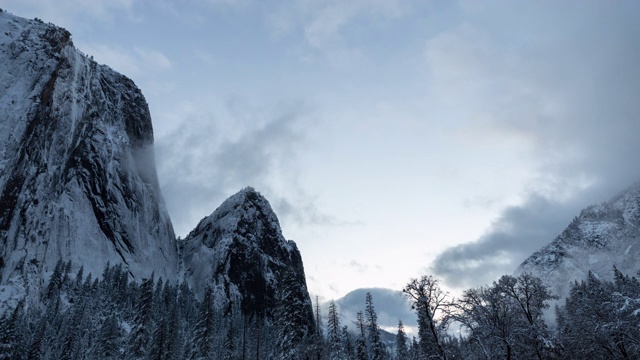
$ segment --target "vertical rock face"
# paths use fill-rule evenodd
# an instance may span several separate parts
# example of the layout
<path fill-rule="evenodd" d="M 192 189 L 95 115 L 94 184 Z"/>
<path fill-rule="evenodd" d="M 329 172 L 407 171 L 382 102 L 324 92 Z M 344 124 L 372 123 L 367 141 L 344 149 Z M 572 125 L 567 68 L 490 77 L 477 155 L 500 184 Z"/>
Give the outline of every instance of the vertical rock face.
<path fill-rule="evenodd" d="M 191 283 L 192 287 L 201 291 L 208 286 L 212 286 L 218 307 L 230 312 L 237 308 L 246 314 L 260 316 L 273 317 L 276 308 L 284 301 L 283 292 L 288 292 L 287 297 L 302 300 L 303 317 L 308 321 L 303 325 L 313 328 L 313 316 L 311 303 L 307 290 L 301 256 L 294 242 L 283 237 L 278 220 L 267 200 L 252 188 L 246 188 L 228 199 L 208 217 L 204 218 L 182 243 L 184 275 L 185 279 Z"/>
<path fill-rule="evenodd" d="M 590 270 L 598 276 L 610 280 L 613 275 L 612 269 L 614 265 L 625 274 L 635 275 L 640 269 L 640 199 L 640 184 L 637 184 L 607 202 L 584 209 L 558 237 L 549 244 L 533 254 L 520 265 L 517 272 L 529 272 L 543 279 L 557 295 L 563 298 L 567 295 L 572 281 L 585 279 Z"/>
<path fill-rule="evenodd" d="M 10 283 L 28 289 L 39 285 L 53 269 L 59 259 L 85 266 L 85 273 L 100 274 L 107 263 L 124 263 L 134 277 L 146 276 L 155 271 L 157 276 L 176 278 L 178 262 L 174 233 L 159 190 L 153 154 L 153 131 L 147 104 L 140 91 L 131 80 L 89 59 L 75 49 L 66 30 L 34 20 L 27 20 L 2 12 L 0 18 L 0 266 L 2 284 Z"/>

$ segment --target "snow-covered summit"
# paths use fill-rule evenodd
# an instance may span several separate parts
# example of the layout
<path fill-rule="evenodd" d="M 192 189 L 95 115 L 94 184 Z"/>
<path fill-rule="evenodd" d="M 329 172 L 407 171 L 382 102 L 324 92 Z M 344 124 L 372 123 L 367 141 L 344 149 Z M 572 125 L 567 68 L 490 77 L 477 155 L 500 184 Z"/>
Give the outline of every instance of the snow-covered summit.
<path fill-rule="evenodd" d="M 212 231 L 217 232 L 221 231 L 229 233 L 238 230 L 238 226 L 245 226 L 249 224 L 256 226 L 267 226 L 277 233 L 281 233 L 280 224 L 268 201 L 258 192 L 253 187 L 246 187 L 223 202 L 214 212 L 211 216 L 205 217 L 188 236 L 188 238 L 212 228 L 217 227 Z M 204 239 L 206 245 L 210 247 L 216 246 L 211 241 L 215 240 L 209 238 Z M 256 229 L 253 231 L 260 231 Z"/>
<path fill-rule="evenodd" d="M 273 316 L 285 288 L 297 298 L 301 299 L 304 315 L 313 326 L 311 304 L 307 290 L 303 266 L 301 256 L 294 242 L 283 237 L 278 220 L 269 203 L 263 196 L 252 188 L 248 187 L 229 198 L 209 216 L 200 221 L 197 227 L 186 237 L 181 245 L 184 276 L 196 291 L 201 292 L 208 286 L 213 286 L 218 306 L 229 311 L 234 311 L 234 306 L 246 313 Z"/>
<path fill-rule="evenodd" d="M 611 279 L 613 275 L 612 268 L 614 264 L 622 273 L 635 274 L 640 270 L 640 193 L 640 184 L 636 184 L 607 202 L 585 208 L 555 240 L 530 256 L 519 267 L 517 272 L 530 272 L 542 278 L 556 294 L 563 298 L 567 295 L 571 281 L 585 279 L 590 270 L 603 279 Z"/>
<path fill-rule="evenodd" d="M 160 193 L 154 162 L 152 124 L 147 104 L 141 92 L 130 79 L 86 57 L 73 46 L 69 32 L 54 25 L 18 17 L 3 11 L 0 15 L 0 284 L 8 284 L 27 290 L 40 287 L 49 277 L 58 259 L 71 260 L 76 267 L 83 266 L 85 273 L 100 274 L 108 262 L 113 265 L 121 262 L 135 279 L 154 273 L 165 278 L 175 278 L 178 271 L 177 250 L 172 226 Z"/>

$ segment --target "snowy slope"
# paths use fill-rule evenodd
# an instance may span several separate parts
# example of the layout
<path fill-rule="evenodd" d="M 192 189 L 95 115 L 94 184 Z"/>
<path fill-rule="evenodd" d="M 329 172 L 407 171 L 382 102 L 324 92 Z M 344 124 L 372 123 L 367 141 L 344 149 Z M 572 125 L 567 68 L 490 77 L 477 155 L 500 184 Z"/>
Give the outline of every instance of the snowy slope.
<path fill-rule="evenodd" d="M 209 216 L 203 219 L 181 244 L 184 273 L 184 277 L 196 291 L 201 292 L 209 285 L 213 287 L 217 304 L 220 308 L 233 311 L 233 306 L 239 306 L 244 313 L 270 316 L 278 301 L 278 291 L 288 286 L 298 293 L 299 298 L 304 299 L 305 316 L 308 320 L 309 326 L 313 325 L 312 307 L 307 290 L 302 260 L 295 243 L 283 237 L 278 220 L 267 200 L 252 188 L 245 188 L 228 199 Z M 283 284 L 288 273 L 293 284 Z"/>
<path fill-rule="evenodd" d="M 157 276 L 176 278 L 178 262 L 174 233 L 159 190 L 153 151 L 153 131 L 147 104 L 140 91 L 131 80 L 88 58 L 75 49 L 68 32 L 53 25 L 21 18 L 1 11 L 0 23 L 0 284 L 10 284 L 27 289 L 38 288 L 48 277 L 58 259 L 72 260 L 76 268 L 83 264 L 85 273 L 99 275 L 107 263 L 124 263 L 133 277 L 139 278 L 155 271 Z"/>
<path fill-rule="evenodd" d="M 533 254 L 520 265 L 517 272 L 530 272 L 542 278 L 556 294 L 563 298 L 568 294 L 570 282 L 585 279 L 590 270 L 603 279 L 611 279 L 613 275 L 612 269 L 614 265 L 624 273 L 634 275 L 640 270 L 640 214 L 640 184 L 637 184 L 607 202 L 584 209 L 558 237 L 549 244 Z"/>

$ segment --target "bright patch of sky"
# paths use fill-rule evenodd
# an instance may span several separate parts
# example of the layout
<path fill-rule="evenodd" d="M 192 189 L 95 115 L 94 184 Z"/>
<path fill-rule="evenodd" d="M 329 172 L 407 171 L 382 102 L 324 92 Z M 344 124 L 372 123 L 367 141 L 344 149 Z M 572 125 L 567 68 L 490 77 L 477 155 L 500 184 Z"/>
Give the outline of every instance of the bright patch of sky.
<path fill-rule="evenodd" d="M 253 186 L 268 198 L 280 218 L 285 236 L 296 241 L 301 251 L 311 292 L 333 299 L 361 286 L 400 289 L 409 279 L 430 272 L 452 289 L 481 285 L 515 269 L 525 257 L 553 239 L 585 205 L 605 200 L 640 178 L 635 158 L 639 152 L 640 76 L 640 3 L 591 1 L 325 1 L 154 1 L 4 0 L 1 6 L 19 16 L 40 18 L 71 30 L 77 48 L 132 78 L 146 96 L 155 125 L 158 178 L 178 235 L 184 236 L 227 197 L 246 186 Z"/>

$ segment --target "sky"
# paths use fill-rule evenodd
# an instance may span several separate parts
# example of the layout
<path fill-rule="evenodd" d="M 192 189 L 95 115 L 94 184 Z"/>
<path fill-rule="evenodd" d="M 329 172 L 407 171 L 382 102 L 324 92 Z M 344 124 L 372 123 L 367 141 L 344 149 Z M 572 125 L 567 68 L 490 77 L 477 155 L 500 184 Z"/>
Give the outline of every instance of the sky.
<path fill-rule="evenodd" d="M 154 125 L 156 164 L 163 195 L 177 235 L 183 237 L 228 197 L 246 186 L 253 186 L 269 200 L 280 219 L 285 237 L 296 242 L 302 254 L 309 290 L 324 299 L 336 299 L 358 288 L 386 288 L 399 290 L 412 278 L 427 274 L 435 276 L 451 292 L 491 283 L 503 274 L 512 273 L 526 257 L 554 239 L 585 206 L 607 200 L 640 179 L 640 167 L 635 159 L 640 152 L 640 1 L 456 1 L 330 0 L 270 1 L 248 0 L 0 0 L 0 7 L 20 16 L 52 22 L 69 30 L 77 49 L 135 80 L 148 101 Z"/>

